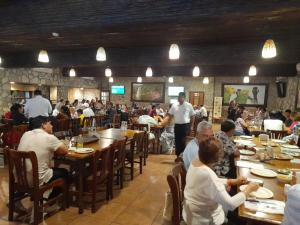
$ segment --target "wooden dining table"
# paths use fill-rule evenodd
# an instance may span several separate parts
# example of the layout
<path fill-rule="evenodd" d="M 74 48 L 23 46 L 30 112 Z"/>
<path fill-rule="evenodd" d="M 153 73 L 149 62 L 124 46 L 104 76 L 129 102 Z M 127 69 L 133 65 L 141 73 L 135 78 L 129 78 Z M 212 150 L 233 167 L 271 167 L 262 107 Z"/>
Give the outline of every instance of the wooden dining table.
<path fill-rule="evenodd" d="M 127 138 L 129 140 L 133 139 L 134 135 L 139 132 L 141 132 L 142 131 L 128 129 L 124 131 L 119 128 L 109 128 L 111 129 L 102 130 L 98 132 L 97 131 L 97 136 L 102 139 L 107 139 L 120 140 L 124 140 L 122 139 Z"/>
<path fill-rule="evenodd" d="M 284 190 L 284 183 L 279 182 L 276 177 L 274 178 L 268 178 L 257 176 L 251 173 L 249 168 L 237 167 L 237 175 L 246 177 L 251 178 L 263 180 L 263 187 L 264 187 L 272 191 L 274 195 L 273 198 L 274 200 L 285 201 Z M 281 224 L 283 219 L 283 215 L 277 214 L 270 214 L 256 211 L 252 211 L 245 208 L 244 204 L 239 207 L 239 216 L 248 220 L 248 224 Z M 280 160 L 274 159 L 265 163 L 261 162 L 254 162 L 259 164 L 263 164 L 264 168 L 274 170 L 272 171 L 277 171 L 277 169 L 290 169 L 295 170 L 300 169 L 300 164 L 291 163 L 290 160 Z M 248 160 L 254 160 L 257 158 L 254 156 L 242 156 L 241 158 L 237 158 L 237 160 L 243 159 Z M 258 147 L 265 147 L 259 142 L 258 138 L 254 138 L 253 143 Z M 273 148 L 274 153 L 276 154 L 281 152 L 280 144 Z M 292 184 L 295 184 L 295 179 L 293 179 Z"/>
<path fill-rule="evenodd" d="M 112 139 L 101 138 L 97 141 L 92 143 L 86 144 L 85 143 L 83 147 L 92 148 L 95 150 L 94 152 L 90 153 L 77 153 L 73 151 L 69 151 L 68 154 L 62 157 L 57 157 L 53 160 L 55 160 L 55 164 L 62 164 L 69 165 L 75 168 L 76 174 L 78 179 L 77 200 L 80 215 L 82 212 L 83 214 L 83 185 L 84 171 L 86 163 L 89 163 L 93 157 L 95 152 L 96 151 L 100 151 L 105 148 L 109 147 L 116 140 Z"/>

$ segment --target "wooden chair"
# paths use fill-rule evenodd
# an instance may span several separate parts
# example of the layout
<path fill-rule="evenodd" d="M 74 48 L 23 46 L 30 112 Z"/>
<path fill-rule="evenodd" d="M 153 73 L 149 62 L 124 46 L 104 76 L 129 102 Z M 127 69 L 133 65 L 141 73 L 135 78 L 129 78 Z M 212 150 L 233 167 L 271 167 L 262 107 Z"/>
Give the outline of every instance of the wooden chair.
<path fill-rule="evenodd" d="M 40 186 L 39 187 L 38 166 L 37 158 L 35 152 L 31 151 L 28 152 L 11 150 L 5 150 L 8 157 L 9 173 L 9 213 L 8 217 L 9 221 L 13 221 L 14 206 L 14 202 L 20 200 L 20 198 L 19 199 L 14 196 L 16 192 L 26 193 L 30 196 L 33 201 L 34 205 L 34 220 L 33 224 L 35 225 L 39 224 L 40 217 L 39 213 L 43 211 L 43 208 L 48 206 L 54 203 L 59 200 L 63 201 L 62 202 L 62 209 L 65 210 L 66 198 L 66 185 L 64 179 L 57 179 L 50 183 Z M 62 189 L 62 193 L 56 197 L 47 201 L 46 203 L 43 203 L 43 194 L 47 191 L 58 187 Z M 32 171 L 30 175 L 28 174 L 27 169 L 27 162 L 30 162 L 32 167 Z M 24 198 L 24 196 L 20 197 Z"/>
<path fill-rule="evenodd" d="M 76 136 L 80 134 L 81 133 L 80 118 L 76 118 L 78 119 L 72 119 L 70 120 L 71 128 L 70 127 L 73 136 Z"/>
<path fill-rule="evenodd" d="M 100 189 L 98 188 L 103 184 L 107 185 L 106 186 L 106 200 L 109 200 L 110 197 L 112 192 L 112 188 L 110 180 L 110 177 L 112 173 L 111 169 L 112 167 L 112 150 L 111 146 L 108 147 L 99 151 L 95 151 L 95 154 L 92 160 L 91 169 L 91 180 L 88 180 L 88 183 L 92 183 L 89 191 L 84 192 L 85 195 L 91 195 L 91 212 L 94 213 L 96 212 L 96 196 Z"/>
<path fill-rule="evenodd" d="M 145 150 L 144 151 L 144 165 L 146 165 L 146 158 L 148 158 L 149 149 L 149 145 L 152 144 L 152 151 L 154 151 L 156 143 L 156 138 L 154 134 L 150 132 L 149 128 L 151 129 L 149 125 L 147 124 L 143 124 L 136 123 L 132 124 L 132 129 L 135 130 L 145 131 L 146 133 L 145 141 L 144 146 Z"/>
<path fill-rule="evenodd" d="M 288 134 L 286 130 L 279 131 L 275 130 L 267 130 L 267 134 L 268 134 L 270 138 L 280 139 L 286 136 L 288 135 L 286 134 Z"/>
<path fill-rule="evenodd" d="M 114 114 L 112 124 L 110 125 L 112 129 L 113 128 L 120 128 L 121 124 L 121 114 Z"/>
<path fill-rule="evenodd" d="M 21 125 L 13 126 L 10 132 L 11 138 L 11 143 L 10 147 L 14 149 L 17 149 L 18 146 L 21 138 L 25 132 L 27 132 L 29 128 L 29 125 L 27 124 L 23 124 Z"/>
<path fill-rule="evenodd" d="M 169 185 L 170 191 L 172 196 L 173 204 L 173 206 L 172 225 L 180 225 L 180 223 L 182 219 L 182 209 L 183 193 L 185 186 L 186 171 L 184 167 L 183 163 L 179 163 L 175 166 L 167 177 L 167 181 Z"/>
<path fill-rule="evenodd" d="M 112 172 L 113 170 L 112 177 L 116 175 L 117 177 L 117 184 L 121 184 L 120 185 L 121 190 L 123 187 L 124 173 L 125 165 L 126 147 L 127 138 L 126 138 L 123 140 L 114 142 L 112 146 L 114 152 L 113 157 L 113 167 Z M 113 193 L 111 193 L 111 198 L 113 198 Z"/>
<path fill-rule="evenodd" d="M 197 132 L 197 127 L 199 123 L 200 122 L 204 119 L 198 116 L 195 116 L 194 125 L 192 128 L 192 130 L 190 132 L 190 136 L 191 136 L 195 137 Z"/>
<path fill-rule="evenodd" d="M 135 163 L 139 164 L 139 170 L 140 174 L 142 174 L 142 170 L 144 153 L 144 146 L 145 136 L 148 134 L 145 132 L 139 132 L 141 133 L 136 133 L 130 143 L 130 149 L 126 151 L 125 163 L 125 167 L 129 165 L 129 166 L 130 172 L 131 180 L 133 180 L 134 176 L 134 165 Z"/>
<path fill-rule="evenodd" d="M 94 121 L 95 117 L 90 116 L 92 117 L 84 117 L 83 121 L 84 127 L 92 127 L 93 123 L 93 119 Z"/>
<path fill-rule="evenodd" d="M 54 134 L 57 138 L 62 139 L 63 139 L 68 136 L 72 137 L 71 136 L 73 135 L 71 130 L 70 123 L 70 119 L 59 119 L 61 120 L 57 120 L 56 123 L 57 128 L 56 129 L 55 128 L 56 132 L 54 132 Z"/>
<path fill-rule="evenodd" d="M 6 164 L 6 156 L 4 150 L 5 147 L 8 146 L 8 136 L 9 132 L 11 129 L 11 125 L 7 124 L 1 124 L 0 127 L 0 154 L 2 158 L 3 156 L 4 164 Z"/>

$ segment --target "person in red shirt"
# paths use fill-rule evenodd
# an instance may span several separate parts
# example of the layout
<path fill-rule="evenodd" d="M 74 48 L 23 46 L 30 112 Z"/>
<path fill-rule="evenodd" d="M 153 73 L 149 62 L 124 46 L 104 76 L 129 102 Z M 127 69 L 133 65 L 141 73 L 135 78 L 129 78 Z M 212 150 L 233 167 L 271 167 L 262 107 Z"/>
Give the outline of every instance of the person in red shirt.
<path fill-rule="evenodd" d="M 152 105 L 152 107 L 149 113 L 149 116 L 153 117 L 153 118 L 157 116 L 156 110 L 156 106 L 154 105 Z"/>

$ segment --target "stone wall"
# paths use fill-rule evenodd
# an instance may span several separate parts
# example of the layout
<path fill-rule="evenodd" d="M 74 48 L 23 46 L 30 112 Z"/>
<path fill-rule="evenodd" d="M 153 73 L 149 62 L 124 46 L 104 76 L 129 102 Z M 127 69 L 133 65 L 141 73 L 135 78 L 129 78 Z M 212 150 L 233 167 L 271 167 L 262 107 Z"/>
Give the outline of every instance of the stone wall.
<path fill-rule="evenodd" d="M 174 77 L 174 84 L 168 84 L 168 80 L 167 77 L 155 77 L 149 78 L 143 77 L 143 82 L 166 82 L 165 105 L 166 107 L 170 100 L 167 94 L 167 88 L 169 85 L 173 86 L 184 86 L 188 96 L 189 91 L 205 91 L 205 96 L 204 103 L 210 111 L 212 109 L 214 96 L 218 97 L 222 95 L 222 83 L 243 83 L 243 77 L 232 76 L 220 77 L 209 77 L 210 83 L 205 86 L 202 82 L 202 77 L 197 78 L 189 77 L 181 77 L 177 76 L 179 77 Z M 276 77 L 266 77 L 257 75 L 259 76 L 250 77 L 250 83 L 261 83 L 268 84 L 268 91 L 267 106 L 268 110 L 279 109 L 281 110 L 288 109 L 294 110 L 295 108 L 296 97 L 298 82 L 299 77 L 288 77 L 283 80 L 287 82 L 287 94 L 285 98 L 277 98 L 276 81 Z M 113 85 L 125 85 L 125 95 L 111 95 L 111 101 L 115 103 L 125 103 L 130 105 L 131 82 L 136 82 L 136 77 L 124 77 L 120 78 L 114 78 L 114 82 Z M 109 90 L 111 84 L 108 83 L 108 79 L 106 77 L 100 81 L 102 90 Z M 140 105 L 149 105 L 149 103 L 140 103 Z M 224 105 L 223 109 L 224 113 L 227 109 Z M 249 107 L 250 110 L 254 110 L 254 107 Z"/>
<path fill-rule="evenodd" d="M 84 79 L 76 77 L 72 78 L 68 77 L 63 77 L 59 69 L 29 69 L 21 68 L 19 69 L 0 69 L 0 112 L 1 114 L 6 111 L 8 111 L 11 105 L 11 96 L 10 89 L 11 85 L 10 82 L 20 83 L 27 84 L 34 84 L 39 85 L 41 90 L 47 90 L 46 86 L 57 86 L 57 99 L 68 99 L 68 89 L 72 87 L 95 88 L 99 88 L 99 84 L 98 81 Z"/>

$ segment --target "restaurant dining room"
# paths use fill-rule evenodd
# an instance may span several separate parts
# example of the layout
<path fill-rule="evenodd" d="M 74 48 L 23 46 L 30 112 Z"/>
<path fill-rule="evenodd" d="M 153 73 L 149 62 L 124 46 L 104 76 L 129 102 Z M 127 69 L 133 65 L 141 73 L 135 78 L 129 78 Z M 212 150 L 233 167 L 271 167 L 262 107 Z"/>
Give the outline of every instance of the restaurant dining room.
<path fill-rule="evenodd" d="M 275 224 L 300 225 L 300 0 L 235 1 L 221 0 L 138 0 L 116 0 L 112 1 L 80 0 L 22 1 L 0 0 L 0 225 L 87 225 L 271 225 Z"/>

